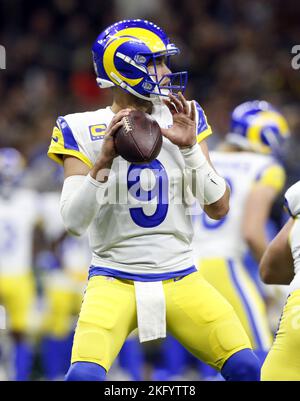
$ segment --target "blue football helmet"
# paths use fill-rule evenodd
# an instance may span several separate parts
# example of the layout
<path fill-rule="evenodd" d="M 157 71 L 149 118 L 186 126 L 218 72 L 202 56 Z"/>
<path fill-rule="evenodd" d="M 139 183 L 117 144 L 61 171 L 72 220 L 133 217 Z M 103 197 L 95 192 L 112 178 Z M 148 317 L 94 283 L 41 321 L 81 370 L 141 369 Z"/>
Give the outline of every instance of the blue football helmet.
<path fill-rule="evenodd" d="M 169 73 L 158 80 L 156 59 L 159 57 L 166 57 L 166 62 L 169 67 L 169 57 L 179 53 L 179 49 L 173 44 L 171 44 L 169 39 L 164 31 L 156 25 L 148 21 L 136 19 L 137 20 L 126 20 L 118 22 L 112 25 L 99 35 L 93 45 L 92 50 L 94 64 L 98 85 L 102 88 L 117 86 L 138 97 L 150 101 L 155 102 L 162 96 L 167 96 L 170 91 L 174 93 L 179 91 L 184 92 L 187 81 L 187 72 Z M 150 61 L 154 68 L 154 73 L 150 73 L 148 69 L 148 65 Z"/>
<path fill-rule="evenodd" d="M 25 165 L 25 161 L 23 157 L 20 152 L 13 148 L 6 147 L 8 148 L 0 148 L 0 187 L 12 186 L 17 184 L 23 174 Z"/>
<path fill-rule="evenodd" d="M 268 102 L 259 100 L 242 103 L 233 110 L 231 118 L 231 126 L 229 134 L 226 137 L 227 142 L 235 144 L 246 150 L 250 150 L 265 154 L 273 154 L 274 156 L 279 157 L 281 152 L 283 143 L 290 135 L 288 124 L 286 120 L 278 110 Z"/>

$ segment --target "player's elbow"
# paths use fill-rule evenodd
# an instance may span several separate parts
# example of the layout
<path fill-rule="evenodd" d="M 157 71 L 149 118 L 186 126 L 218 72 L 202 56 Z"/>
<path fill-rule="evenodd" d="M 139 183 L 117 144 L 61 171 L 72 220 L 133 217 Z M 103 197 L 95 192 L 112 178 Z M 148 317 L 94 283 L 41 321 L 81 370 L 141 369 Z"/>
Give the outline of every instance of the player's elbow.
<path fill-rule="evenodd" d="M 279 284 L 277 275 L 278 275 L 278 268 L 276 261 L 276 257 L 274 258 L 275 255 L 272 252 L 272 250 L 270 246 L 269 246 L 264 253 L 260 261 L 259 266 L 259 272 L 261 280 L 266 284 Z"/>
<path fill-rule="evenodd" d="M 66 225 L 65 223 L 65 228 L 67 232 L 71 235 L 76 236 L 82 236 L 84 234 L 85 230 L 84 228 L 76 225 L 68 224 Z"/>
<path fill-rule="evenodd" d="M 69 229 L 67 230 L 69 234 L 75 236 L 79 237 L 83 235 L 85 231 L 80 229 L 76 229 L 72 228 L 74 229 Z"/>
<path fill-rule="evenodd" d="M 263 259 L 262 260 L 259 266 L 259 272 L 261 280 L 266 284 L 275 284 L 275 281 L 273 271 L 269 264 Z"/>
<path fill-rule="evenodd" d="M 215 220 L 220 220 L 226 216 L 229 211 L 229 203 L 223 202 L 217 202 L 213 204 L 205 206 L 205 211 L 207 215 L 211 218 Z"/>
<path fill-rule="evenodd" d="M 224 218 L 227 214 L 229 210 L 229 207 L 221 207 L 223 208 L 219 208 L 211 213 L 211 215 L 210 217 L 215 220 L 220 220 Z"/>
<path fill-rule="evenodd" d="M 230 208 L 229 207 L 229 202 L 230 192 L 227 186 L 226 189 L 223 195 L 220 199 L 213 203 L 205 206 L 205 211 L 208 215 L 211 218 L 215 220 L 220 220 L 224 218 L 228 213 Z"/>

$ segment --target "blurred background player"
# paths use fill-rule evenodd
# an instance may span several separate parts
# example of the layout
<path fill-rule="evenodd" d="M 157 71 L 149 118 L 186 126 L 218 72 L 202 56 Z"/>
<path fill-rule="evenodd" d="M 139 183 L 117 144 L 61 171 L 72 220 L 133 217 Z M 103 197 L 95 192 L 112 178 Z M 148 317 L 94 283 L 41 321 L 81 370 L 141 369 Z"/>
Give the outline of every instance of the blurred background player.
<path fill-rule="evenodd" d="M 258 100 L 244 103 L 235 108 L 232 114 L 231 129 L 224 142 L 214 151 L 210 153 L 215 167 L 226 179 L 231 189 L 230 210 L 225 218 L 217 222 L 212 220 L 204 214 L 195 219 L 195 236 L 194 245 L 198 268 L 204 277 L 232 304 L 242 323 L 257 354 L 263 359 L 271 345 L 272 337 L 268 324 L 265 303 L 260 291 L 245 266 L 243 260 L 248 248 L 258 264 L 268 244 L 267 224 L 270 217 L 273 204 L 284 188 L 285 180 L 285 173 L 280 161 L 281 150 L 284 143 L 290 134 L 286 119 L 269 102 Z"/>
<path fill-rule="evenodd" d="M 25 160 L 15 148 L 0 148 L 0 155 L 0 301 L 7 313 L 7 328 L 11 336 L 12 342 L 11 361 L 13 373 L 10 379 L 17 380 L 28 380 L 30 375 L 32 360 L 32 348 L 28 337 L 34 317 L 35 287 L 34 276 L 32 271 L 33 263 L 33 253 L 35 229 L 40 219 L 40 205 L 36 192 L 22 187 L 22 180 L 25 164 Z"/>
<path fill-rule="evenodd" d="M 41 356 L 44 373 L 47 380 L 58 380 L 63 378 L 67 371 L 70 357 L 75 324 L 80 308 L 88 273 L 91 257 L 87 237 L 75 238 L 66 233 L 59 211 L 59 204 L 60 194 L 56 192 L 43 192 L 41 196 L 43 219 L 44 249 L 39 254 L 37 265 L 43 269 L 42 282 L 44 301 L 44 316 L 42 326 Z"/>
<path fill-rule="evenodd" d="M 299 181 L 287 190 L 285 196 L 287 209 L 291 217 L 282 229 L 269 245 L 264 254 L 260 264 L 260 273 L 263 281 L 267 284 L 282 284 L 289 285 L 288 296 L 284 307 L 275 339 L 262 368 L 261 377 L 263 381 L 300 381 L 300 357 L 299 353 L 300 341 L 299 331 L 300 327 L 299 322 L 300 300 L 300 201 L 300 181 Z"/>
<path fill-rule="evenodd" d="M 203 213 L 194 217 L 194 227 L 195 231 L 194 246 L 198 268 L 207 281 L 211 284 L 232 304 L 251 340 L 252 345 L 262 362 L 271 345 L 272 336 L 268 323 L 266 307 L 261 292 L 245 266 L 243 260 L 248 248 L 255 257 L 257 270 L 259 261 L 268 243 L 267 224 L 273 204 L 283 189 L 285 182 L 285 172 L 279 160 L 282 147 L 289 134 L 289 129 L 285 118 L 270 104 L 264 101 L 250 101 L 237 106 L 232 114 L 231 129 L 224 142 L 214 151 L 210 152 L 212 160 L 218 172 L 225 177 L 231 189 L 230 210 L 226 217 L 218 221 L 213 220 Z M 169 338 L 162 346 L 166 367 L 160 373 L 159 378 L 176 378 L 185 371 L 191 359 L 184 351 L 179 349 L 176 340 Z M 211 369 L 202 365 L 202 379 L 215 375 Z"/>

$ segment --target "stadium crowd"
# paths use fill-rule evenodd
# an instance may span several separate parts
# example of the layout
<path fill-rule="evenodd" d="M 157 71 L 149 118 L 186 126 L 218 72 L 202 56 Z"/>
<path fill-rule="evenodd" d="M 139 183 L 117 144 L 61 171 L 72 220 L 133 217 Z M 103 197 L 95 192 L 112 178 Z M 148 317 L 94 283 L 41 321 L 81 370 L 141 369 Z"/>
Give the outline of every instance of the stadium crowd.
<path fill-rule="evenodd" d="M 300 94 L 299 72 L 291 67 L 291 50 L 299 38 L 299 11 L 292 0 L 267 2 L 260 0 L 248 0 L 241 2 L 235 0 L 201 1 L 191 0 L 184 2 L 173 0 L 153 1 L 142 9 L 145 2 L 131 1 L 126 2 L 119 1 L 103 2 L 92 0 L 83 3 L 76 0 L 48 0 L 42 3 L 34 0 L 28 2 L 3 0 L 0 6 L 0 43 L 5 46 L 7 53 L 7 70 L 1 71 L 0 94 L 3 100 L 0 115 L 1 145 L 15 145 L 24 151 L 29 159 L 34 158 L 40 146 L 48 142 L 55 115 L 62 115 L 75 110 L 96 109 L 107 101 L 108 92 L 99 90 L 96 85 L 91 58 L 91 43 L 99 32 L 112 21 L 128 17 L 148 18 L 159 24 L 163 23 L 172 38 L 182 50 L 181 66 L 173 65 L 190 71 L 187 98 L 196 98 L 204 108 L 215 133 L 223 136 L 228 129 L 228 116 L 235 105 L 250 98 L 258 98 L 262 96 L 285 111 L 295 135 L 300 129 L 299 115 L 295 104 Z"/>

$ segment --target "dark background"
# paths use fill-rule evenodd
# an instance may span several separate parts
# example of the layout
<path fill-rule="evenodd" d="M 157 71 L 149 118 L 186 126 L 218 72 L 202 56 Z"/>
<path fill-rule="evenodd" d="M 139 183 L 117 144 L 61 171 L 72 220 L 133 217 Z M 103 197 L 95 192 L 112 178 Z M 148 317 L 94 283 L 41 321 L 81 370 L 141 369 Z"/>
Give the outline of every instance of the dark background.
<path fill-rule="evenodd" d="M 162 26 L 182 51 L 180 56 L 173 58 L 173 71 L 185 69 L 189 71 L 187 97 L 197 99 L 205 110 L 214 131 L 221 136 L 227 132 L 230 112 L 240 102 L 255 98 L 263 98 L 272 102 L 284 112 L 295 136 L 300 132 L 299 103 L 300 89 L 300 70 L 294 70 L 291 65 L 293 45 L 300 44 L 300 4 L 293 0 L 200 0 L 179 1 L 175 0 L 115 0 L 111 1 L 91 0 L 46 0 L 42 1 L 0 0 L 0 44 L 5 46 L 7 54 L 7 70 L 0 70 L 0 146 L 15 146 L 24 152 L 29 160 L 48 145 L 52 128 L 58 115 L 85 110 L 95 110 L 110 101 L 110 90 L 100 91 L 96 85 L 91 59 L 91 45 L 100 32 L 115 21 L 130 17 L 146 18 Z"/>

